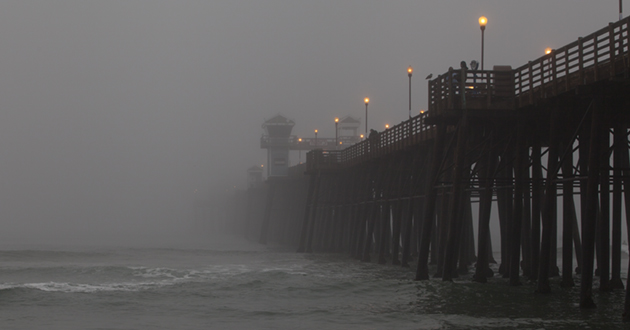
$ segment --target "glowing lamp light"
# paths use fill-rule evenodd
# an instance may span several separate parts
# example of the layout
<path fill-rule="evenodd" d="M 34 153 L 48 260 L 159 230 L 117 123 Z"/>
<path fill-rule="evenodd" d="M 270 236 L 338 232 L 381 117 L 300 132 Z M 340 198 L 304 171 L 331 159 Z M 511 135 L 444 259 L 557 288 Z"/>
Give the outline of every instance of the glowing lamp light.
<path fill-rule="evenodd" d="M 413 72 L 413 70 L 412 66 L 409 66 L 407 70 L 407 71 L 410 76 Z"/>
<path fill-rule="evenodd" d="M 318 130 L 316 129 L 313 131 L 316 133 L 318 133 Z"/>
<path fill-rule="evenodd" d="M 548 47 L 548 48 L 545 49 L 545 54 L 550 54 L 553 50 L 552 49 Z"/>
<path fill-rule="evenodd" d="M 479 19 L 479 24 L 481 29 L 485 29 L 488 20 L 487 19 L 485 16 L 481 16 Z"/>
<path fill-rule="evenodd" d="M 370 99 L 366 97 L 364 100 L 365 104 L 368 104 L 370 100 Z"/>
<path fill-rule="evenodd" d="M 335 118 L 335 123 L 338 123 L 339 122 L 339 118 Z"/>
<path fill-rule="evenodd" d="M 426 110 L 420 110 L 420 114 L 423 114 L 425 111 Z"/>
<path fill-rule="evenodd" d="M 362 135 L 361 133 L 360 138 L 363 139 L 364 137 L 363 133 Z"/>
<path fill-rule="evenodd" d="M 386 124 L 385 127 L 387 129 L 389 129 L 389 124 Z"/>

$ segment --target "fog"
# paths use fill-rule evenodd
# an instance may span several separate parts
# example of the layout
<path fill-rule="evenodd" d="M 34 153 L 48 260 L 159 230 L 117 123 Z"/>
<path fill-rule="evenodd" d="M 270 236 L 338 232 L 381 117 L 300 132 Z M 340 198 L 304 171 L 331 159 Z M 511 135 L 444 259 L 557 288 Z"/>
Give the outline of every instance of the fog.
<path fill-rule="evenodd" d="M 525 1 L 508 0 L 482 1 L 184 1 L 88 1 L 0 1 L 0 243 L 49 244 L 157 244 L 206 239 L 194 221 L 193 203 L 199 193 L 214 197 L 244 187 L 247 167 L 266 163 L 265 152 L 259 149 L 262 121 L 280 113 L 296 121 L 294 135 L 310 136 L 316 127 L 321 137 L 334 136 L 333 117 L 348 115 L 363 118 L 363 97 L 370 96 L 370 127 L 380 129 L 387 123 L 395 124 L 407 118 L 407 66 L 414 66 L 412 111 L 427 107 L 425 75 L 443 73 L 452 65 L 480 58 L 480 33 L 476 19 L 483 14 L 490 20 L 486 31 L 485 68 L 499 64 L 517 67 L 541 55 L 546 47 L 560 47 L 618 19 L 618 2 L 573 0 Z"/>

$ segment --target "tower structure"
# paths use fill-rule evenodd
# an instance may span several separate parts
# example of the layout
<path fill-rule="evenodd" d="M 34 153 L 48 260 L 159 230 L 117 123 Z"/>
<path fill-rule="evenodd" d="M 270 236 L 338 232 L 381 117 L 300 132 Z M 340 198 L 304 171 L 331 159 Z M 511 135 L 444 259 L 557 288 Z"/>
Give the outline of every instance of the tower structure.
<path fill-rule="evenodd" d="M 262 126 L 265 132 L 260 146 L 267 149 L 267 158 L 268 162 L 267 167 L 267 177 L 280 176 L 285 176 L 288 174 L 289 160 L 289 151 L 292 141 L 291 133 L 295 122 L 281 115 L 276 115 L 276 116 L 264 122 Z"/>

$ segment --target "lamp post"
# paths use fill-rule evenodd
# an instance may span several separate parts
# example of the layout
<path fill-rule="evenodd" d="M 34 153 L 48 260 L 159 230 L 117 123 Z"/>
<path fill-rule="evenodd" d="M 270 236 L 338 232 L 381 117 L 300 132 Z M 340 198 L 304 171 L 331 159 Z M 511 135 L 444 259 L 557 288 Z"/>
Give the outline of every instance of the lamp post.
<path fill-rule="evenodd" d="M 303 163 L 301 161 L 301 150 L 302 138 L 300 138 L 298 139 L 299 147 L 298 145 L 299 159 L 299 164 Z"/>
<path fill-rule="evenodd" d="M 365 134 L 367 137 L 368 129 L 368 106 L 370 99 L 366 97 L 364 100 L 365 104 Z"/>
<path fill-rule="evenodd" d="M 479 19 L 479 23 L 481 31 L 481 69 L 483 72 L 484 68 L 484 33 L 487 22 L 487 18 L 485 16 L 481 16 Z"/>
<path fill-rule="evenodd" d="M 338 138 L 338 128 L 339 118 L 336 117 L 335 120 L 335 149 L 338 149 L 338 143 L 339 145 Z"/>
<path fill-rule="evenodd" d="M 623 19 L 622 18 L 622 0 L 619 0 L 619 20 Z"/>
<path fill-rule="evenodd" d="M 316 129 L 314 130 L 315 136 L 315 142 L 317 148 L 318 145 L 318 138 L 317 140 L 318 130 Z"/>
<path fill-rule="evenodd" d="M 411 119 L 411 79 L 413 71 L 413 70 L 412 66 L 409 66 L 407 70 L 409 79 L 409 119 Z"/>

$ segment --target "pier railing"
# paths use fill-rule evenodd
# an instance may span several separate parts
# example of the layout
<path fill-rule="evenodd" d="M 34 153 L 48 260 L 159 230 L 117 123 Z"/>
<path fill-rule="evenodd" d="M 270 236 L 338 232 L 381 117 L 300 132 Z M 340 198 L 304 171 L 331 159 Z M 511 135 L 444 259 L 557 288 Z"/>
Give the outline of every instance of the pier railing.
<path fill-rule="evenodd" d="M 491 103 L 494 86 L 493 71 L 485 71 L 457 69 L 449 68 L 449 71 L 437 77 L 429 82 L 429 106 L 428 104 L 429 113 L 433 116 L 442 115 L 445 110 L 457 109 L 461 109 L 467 98 L 471 99 L 485 100 L 487 104 Z"/>
<path fill-rule="evenodd" d="M 464 108 L 478 110 L 510 110 L 535 104 L 537 100 L 558 95 L 572 90 L 579 86 L 612 79 L 621 74 L 627 74 L 630 67 L 630 16 L 593 33 L 547 54 L 518 68 L 496 66 L 491 70 L 450 69 L 429 82 L 429 111 L 381 132 L 376 136 L 339 151 L 314 150 L 307 155 L 307 170 L 330 168 L 349 166 L 400 150 L 431 138 L 433 134 L 433 126 L 426 124 L 426 119 L 455 113 Z"/>
<path fill-rule="evenodd" d="M 584 85 L 611 78 L 628 70 L 628 55 L 630 36 L 629 29 L 630 17 L 611 24 L 606 27 L 560 48 L 552 50 L 547 54 L 516 69 L 515 70 L 515 95 L 519 106 L 526 106 L 534 103 L 536 99 L 554 96 L 573 89 L 579 85 Z"/>
<path fill-rule="evenodd" d="M 495 67 L 490 71 L 481 71 L 453 68 L 429 82 L 429 113 L 433 116 L 443 115 L 445 111 L 462 109 L 509 110 L 534 104 L 538 99 L 555 96 L 561 93 L 570 91 L 580 85 L 584 85 L 611 78 L 626 72 L 630 66 L 628 58 L 630 39 L 629 27 L 630 16 L 560 48 L 554 49 L 539 58 L 513 70 L 508 67 Z"/>
<path fill-rule="evenodd" d="M 344 166 L 350 166 L 375 158 L 401 150 L 433 138 L 434 133 L 433 126 L 425 123 L 429 113 L 425 112 L 383 131 L 371 134 L 361 142 L 355 144 L 342 150 L 334 150 L 330 151 L 316 150 L 307 153 L 307 171 L 311 171 L 317 169 L 332 169 Z"/>

